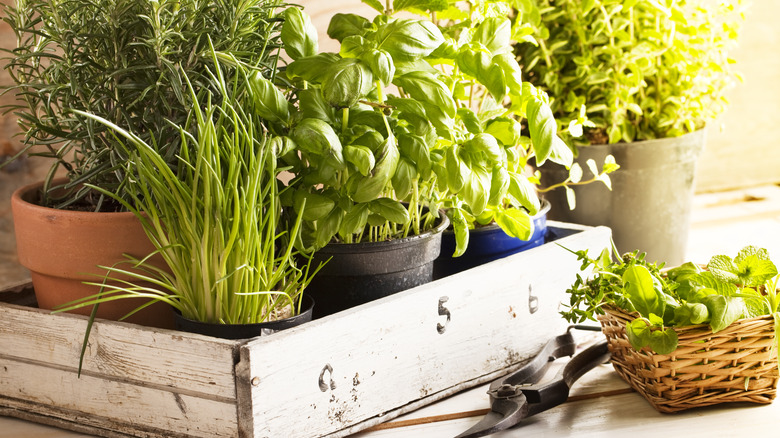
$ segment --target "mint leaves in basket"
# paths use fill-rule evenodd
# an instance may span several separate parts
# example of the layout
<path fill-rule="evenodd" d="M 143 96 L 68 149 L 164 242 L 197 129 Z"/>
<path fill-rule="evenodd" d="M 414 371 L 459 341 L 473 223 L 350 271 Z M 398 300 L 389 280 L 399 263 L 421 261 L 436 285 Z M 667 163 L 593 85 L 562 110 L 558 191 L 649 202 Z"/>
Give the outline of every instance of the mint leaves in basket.
<path fill-rule="evenodd" d="M 617 249 L 606 249 L 595 259 L 590 258 L 587 251 L 572 251 L 582 262 L 581 271 L 592 271 L 592 275 L 585 277 L 579 274 L 568 292 L 570 299 L 567 309 L 560 313 L 571 323 L 579 323 L 589 319 L 593 320 L 607 308 L 617 308 L 637 316 L 625 326 L 628 338 L 633 348 L 637 350 L 647 347 L 660 354 L 671 354 L 677 347 L 679 341 L 674 327 L 708 324 L 713 333 L 723 330 L 739 319 L 770 315 L 774 317 L 776 335 L 780 326 L 779 299 L 777 289 L 779 278 L 777 269 L 765 249 L 747 246 L 733 258 L 723 255 L 714 256 L 705 268 L 690 262 L 662 272 L 663 265 L 647 262 L 638 251 L 624 255 L 616 261 L 612 259 Z"/>

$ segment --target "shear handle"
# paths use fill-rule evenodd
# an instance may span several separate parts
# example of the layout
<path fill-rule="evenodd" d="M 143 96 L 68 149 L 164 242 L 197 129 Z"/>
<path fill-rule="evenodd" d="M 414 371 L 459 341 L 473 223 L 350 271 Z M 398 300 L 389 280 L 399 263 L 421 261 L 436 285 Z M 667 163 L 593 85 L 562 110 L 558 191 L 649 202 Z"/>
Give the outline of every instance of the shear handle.
<path fill-rule="evenodd" d="M 570 331 L 565 332 L 567 333 L 555 337 L 549 340 L 538 354 L 526 364 L 516 371 L 492 383 L 490 387 L 491 390 L 506 384 L 511 385 L 532 384 L 538 382 L 544 375 L 548 367 L 554 360 L 567 356 L 572 356 L 576 351 L 576 343 Z"/>
<path fill-rule="evenodd" d="M 591 346 L 575 356 L 571 360 L 556 376 L 552 381 L 541 385 L 532 385 L 521 389 L 528 402 L 528 417 L 552 408 L 563 403 L 567 400 L 572 385 L 583 375 L 597 366 L 609 360 L 610 356 L 607 346 L 607 341 L 603 340 Z"/>

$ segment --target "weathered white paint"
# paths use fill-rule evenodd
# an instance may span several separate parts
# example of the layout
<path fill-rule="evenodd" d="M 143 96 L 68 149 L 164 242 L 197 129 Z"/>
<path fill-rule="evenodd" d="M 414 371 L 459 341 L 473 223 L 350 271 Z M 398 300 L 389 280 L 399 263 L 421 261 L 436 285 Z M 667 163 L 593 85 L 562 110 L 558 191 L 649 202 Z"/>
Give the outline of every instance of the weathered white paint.
<path fill-rule="evenodd" d="M 0 413 L 80 431 L 112 437 L 283 437 L 344 436 L 494 378 L 536 353 L 549 336 L 560 334 L 566 325 L 558 314 L 560 300 L 580 267 L 573 255 L 553 243 L 534 249 L 283 332 L 249 341 L 228 341 L 185 333 L 106 321 L 96 321 L 81 379 L 76 376 L 77 360 L 87 318 L 0 303 Z M 575 233 L 557 242 L 571 249 L 590 249 L 595 253 L 608 245 L 610 230 L 550 222 L 550 227 Z"/>
<path fill-rule="evenodd" d="M 241 361 L 237 375 L 240 387 L 251 388 L 250 403 L 240 403 L 241 411 L 249 421 L 239 420 L 241 427 L 252 426 L 245 434 L 254 437 L 343 435 L 375 423 L 374 417 L 390 418 L 386 413 L 437 394 L 442 398 L 465 382 L 473 386 L 497 371 L 509 368 L 533 355 L 549 337 L 562 333 L 567 324 L 558 314 L 560 304 L 580 265 L 575 256 L 554 244 L 549 244 L 344 312 L 268 338 L 255 340 L 241 347 Z M 575 250 L 589 248 L 593 254 L 608 246 L 609 229 L 599 228 L 562 239 L 559 243 Z M 440 301 L 451 315 L 449 323 L 439 312 Z M 239 392 L 239 400 L 247 395 Z M 444 325 L 443 334 L 437 327 Z"/>

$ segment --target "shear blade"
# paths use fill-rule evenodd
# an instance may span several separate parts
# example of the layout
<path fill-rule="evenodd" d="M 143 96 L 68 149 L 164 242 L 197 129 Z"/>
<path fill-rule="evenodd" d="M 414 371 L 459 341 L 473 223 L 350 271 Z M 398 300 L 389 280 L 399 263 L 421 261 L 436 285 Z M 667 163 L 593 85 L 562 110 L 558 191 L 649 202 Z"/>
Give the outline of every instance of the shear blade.
<path fill-rule="evenodd" d="M 486 436 L 509 428 L 519 423 L 521 419 L 527 416 L 528 405 L 524 401 L 525 397 L 521 395 L 512 399 L 496 400 L 492 405 L 491 411 L 487 414 L 475 425 L 455 438 L 474 438 Z"/>

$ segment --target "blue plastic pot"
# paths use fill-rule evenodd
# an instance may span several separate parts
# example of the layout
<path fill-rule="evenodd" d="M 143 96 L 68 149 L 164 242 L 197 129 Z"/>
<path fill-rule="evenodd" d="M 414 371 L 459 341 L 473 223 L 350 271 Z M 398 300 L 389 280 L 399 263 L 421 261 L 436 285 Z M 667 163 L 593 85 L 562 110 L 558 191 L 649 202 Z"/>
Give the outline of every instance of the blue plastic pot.
<path fill-rule="evenodd" d="M 544 244 L 547 231 L 547 213 L 550 208 L 550 204 L 543 200 L 542 209 L 533 217 L 534 231 L 529 240 L 523 240 L 507 235 L 496 223 L 470 230 L 469 243 L 465 253 L 459 257 L 452 257 L 456 247 L 455 236 L 452 230 L 445 231 L 442 236 L 441 253 L 434 263 L 434 278 L 440 278 L 460 272 Z"/>

